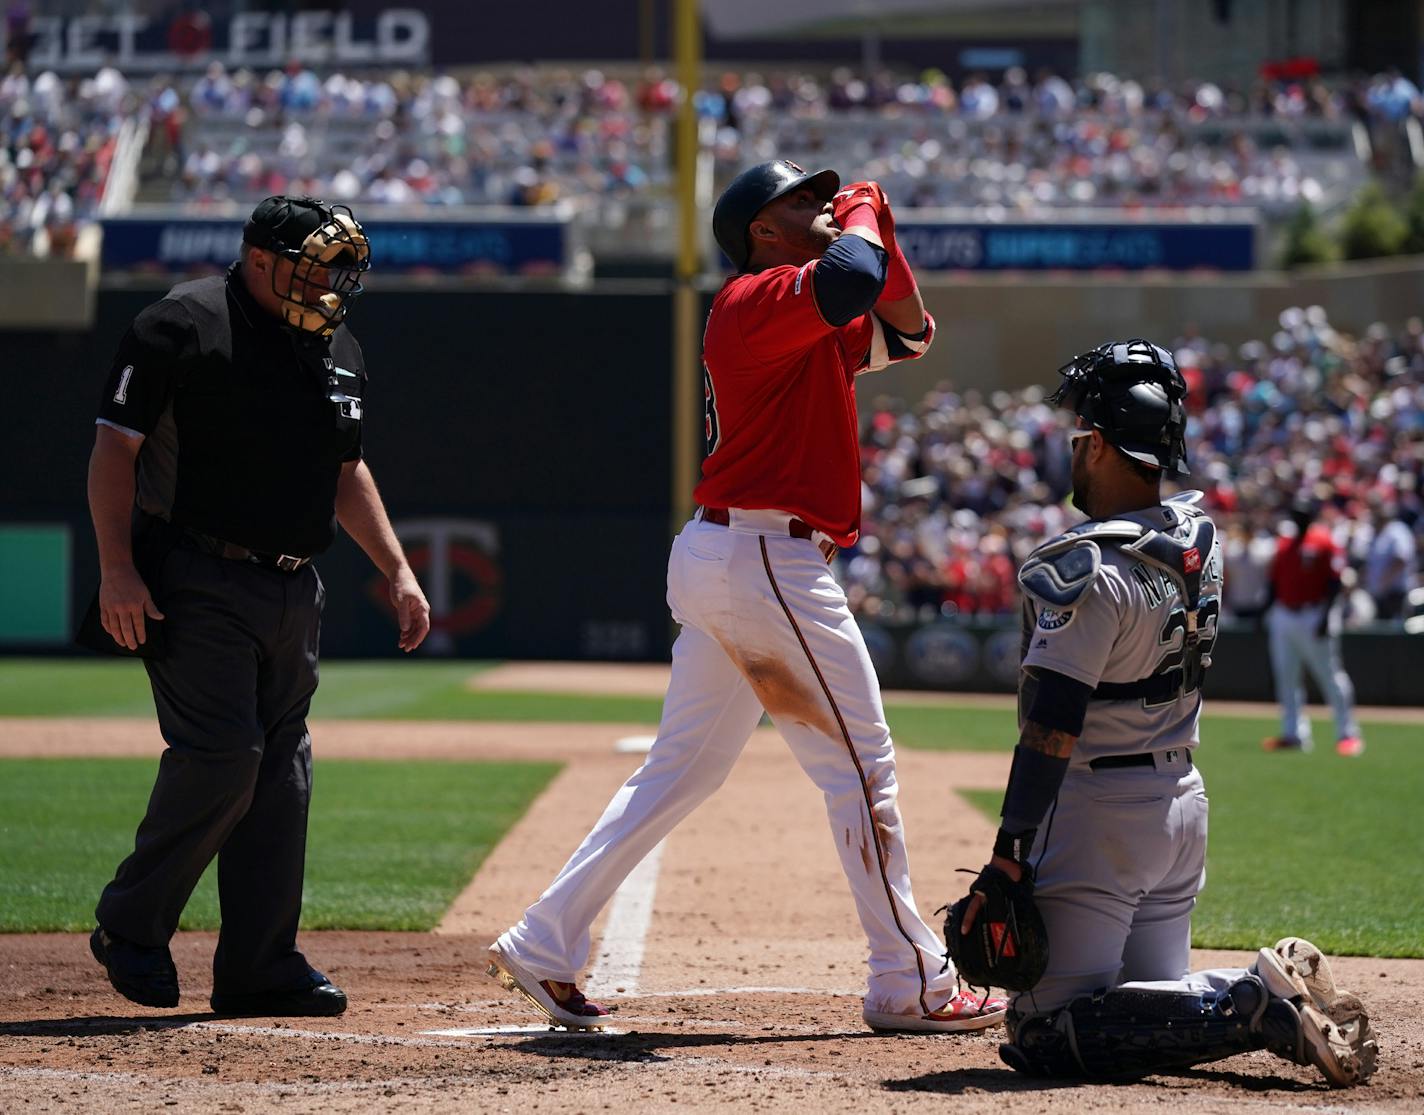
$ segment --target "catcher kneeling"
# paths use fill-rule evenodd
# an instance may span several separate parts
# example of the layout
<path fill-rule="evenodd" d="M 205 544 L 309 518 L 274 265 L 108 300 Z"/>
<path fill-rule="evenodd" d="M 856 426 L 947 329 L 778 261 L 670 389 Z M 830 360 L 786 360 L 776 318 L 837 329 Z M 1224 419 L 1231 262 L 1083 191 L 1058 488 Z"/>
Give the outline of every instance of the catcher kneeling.
<path fill-rule="evenodd" d="M 1072 410 L 1072 501 L 1090 520 L 1036 550 L 1019 573 L 1024 599 L 1019 742 L 1016 747 L 992 859 L 946 920 L 946 945 L 964 981 L 1015 990 L 1000 1056 L 1017 1071 L 1043 1076 L 1126 1080 L 1263 1048 L 1297 1064 L 1313 1065 L 1336 1087 L 1364 1083 L 1374 1071 L 1377 1047 L 1361 1000 L 1336 987 L 1322 951 L 1300 937 L 1284 937 L 1247 968 L 1189 971 L 1191 911 L 1204 880 L 1208 801 L 1192 756 L 1198 741 L 1202 683 L 1216 634 L 1223 563 L 1214 525 L 1189 493 L 1162 500 L 1161 474 L 1185 474 L 1186 385 L 1169 352 L 1142 339 L 1103 345 L 1067 363 L 1052 401 Z"/>

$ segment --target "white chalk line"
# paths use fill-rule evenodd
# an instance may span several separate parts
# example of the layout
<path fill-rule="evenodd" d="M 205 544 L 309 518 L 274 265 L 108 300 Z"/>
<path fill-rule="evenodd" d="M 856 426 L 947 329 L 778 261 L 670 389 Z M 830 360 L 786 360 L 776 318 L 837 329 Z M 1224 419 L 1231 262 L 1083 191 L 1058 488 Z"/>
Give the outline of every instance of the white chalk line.
<path fill-rule="evenodd" d="M 647 934 L 651 921 L 660 865 L 666 841 L 655 846 L 626 878 L 614 894 L 600 947 L 600 957 L 590 970 L 585 981 L 585 992 L 594 998 L 614 992 L 630 994 L 636 993 L 644 957 Z"/>
<path fill-rule="evenodd" d="M 428 1035 L 452 1037 L 470 1037 L 525 1036 L 533 1034 L 546 1034 L 552 1031 L 557 1032 L 560 1028 L 551 1023 L 535 1025 L 512 1025 L 470 1028 L 455 1028 L 424 1030 L 419 1032 Z M 609 1026 L 594 1030 L 563 1030 L 561 1036 L 574 1038 L 587 1037 L 595 1038 L 605 1035 L 624 1035 L 627 1031 Z"/>
<path fill-rule="evenodd" d="M 607 1001 L 726 996 L 753 994 L 778 995 L 811 995 L 829 998 L 860 998 L 863 994 L 863 989 L 761 986 L 734 986 L 730 987 L 701 987 L 671 990 L 640 989 L 634 995 L 626 992 L 602 993 L 602 998 Z M 413 1004 L 392 1003 L 374 1004 L 368 1009 L 474 1012 L 507 1007 L 508 999 L 495 998 L 458 1003 L 428 1002 Z"/>

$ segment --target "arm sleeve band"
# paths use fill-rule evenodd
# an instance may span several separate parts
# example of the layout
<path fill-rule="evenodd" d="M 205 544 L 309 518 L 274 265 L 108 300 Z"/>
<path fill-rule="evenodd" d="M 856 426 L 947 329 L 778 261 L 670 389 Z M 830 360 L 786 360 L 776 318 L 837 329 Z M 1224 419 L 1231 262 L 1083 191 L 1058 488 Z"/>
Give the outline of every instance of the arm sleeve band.
<path fill-rule="evenodd" d="M 888 358 L 891 362 L 918 357 L 930 346 L 931 324 L 927 318 L 923 327 L 917 334 L 903 334 L 886 323 L 884 329 Z"/>
<path fill-rule="evenodd" d="M 880 299 L 887 301 L 896 301 L 910 296 L 917 290 L 917 284 L 909 264 L 893 236 L 885 243 L 888 255 L 886 283 Z"/>
<path fill-rule="evenodd" d="M 824 320 L 834 326 L 842 326 L 869 311 L 879 297 L 885 282 L 886 252 L 858 235 L 843 235 L 829 247 L 816 263 L 814 296 Z"/>
<path fill-rule="evenodd" d="M 1021 744 L 1016 746 L 1001 813 L 1004 831 L 1012 833 L 1019 833 L 1039 827 L 1056 797 L 1069 764 L 1068 759 L 1050 756 Z"/>
<path fill-rule="evenodd" d="M 1064 732 L 1075 737 L 1081 736 L 1086 711 L 1093 687 L 1056 671 L 1039 667 L 1036 672 L 1037 688 L 1026 718 L 1051 729 Z"/>

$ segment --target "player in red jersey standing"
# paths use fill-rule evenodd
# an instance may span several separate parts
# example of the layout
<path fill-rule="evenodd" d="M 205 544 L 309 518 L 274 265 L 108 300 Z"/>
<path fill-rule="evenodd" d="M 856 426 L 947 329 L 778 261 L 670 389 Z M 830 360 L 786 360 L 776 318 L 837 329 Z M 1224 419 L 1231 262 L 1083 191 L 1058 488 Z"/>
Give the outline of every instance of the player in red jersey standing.
<path fill-rule="evenodd" d="M 1277 700 L 1282 706 L 1282 734 L 1262 741 L 1266 750 L 1307 751 L 1313 749 L 1311 723 L 1306 711 L 1302 669 L 1309 670 L 1333 711 L 1337 735 L 1337 753 L 1347 757 L 1359 757 L 1365 746 L 1354 712 L 1354 687 L 1343 665 L 1340 647 L 1340 615 L 1335 605 L 1342 589 L 1341 576 L 1347 557 L 1325 524 L 1316 522 L 1320 506 L 1310 497 L 1300 497 L 1290 509 L 1295 533 L 1279 538 L 1270 571 L 1270 605 L 1265 613 Z"/>
<path fill-rule="evenodd" d="M 895 238 L 891 209 L 878 184 L 861 182 L 842 191 L 834 171 L 809 174 L 785 159 L 752 167 L 734 180 L 716 204 L 713 232 L 737 271 L 715 299 L 704 337 L 707 455 L 695 496 L 701 509 L 674 541 L 668 573 L 668 602 L 681 628 L 657 738 L 643 766 L 630 778 L 545 893 L 491 948 L 490 974 L 524 995 L 557 1025 L 596 1029 L 607 1012 L 581 994 L 576 983 L 590 953 L 590 924 L 627 875 L 687 815 L 723 782 L 765 709 L 825 799 L 831 831 L 871 949 L 863 1018 L 875 1030 L 954 1032 L 984 1029 L 1003 1020 L 1006 1002 L 960 994 L 940 941 L 918 913 L 910 882 L 891 740 L 872 662 L 828 561 L 858 537 L 861 491 L 854 377 L 925 352 L 934 330 Z"/>

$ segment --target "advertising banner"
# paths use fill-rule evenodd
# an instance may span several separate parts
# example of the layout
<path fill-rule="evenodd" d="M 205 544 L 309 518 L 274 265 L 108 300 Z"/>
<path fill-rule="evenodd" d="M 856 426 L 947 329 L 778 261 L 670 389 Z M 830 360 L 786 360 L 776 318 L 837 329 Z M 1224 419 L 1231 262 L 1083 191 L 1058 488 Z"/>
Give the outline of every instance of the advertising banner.
<path fill-rule="evenodd" d="M 373 263 L 384 273 L 555 275 L 564 273 L 571 261 L 568 216 L 551 213 L 512 220 L 403 220 L 379 217 L 363 222 L 371 243 Z M 117 216 L 103 220 L 102 264 L 106 270 L 190 273 L 224 267 L 238 257 L 242 219 L 175 216 Z"/>
<path fill-rule="evenodd" d="M 946 223 L 918 220 L 913 210 L 897 221 L 896 238 L 915 269 L 934 271 L 971 270 L 1190 270 L 1251 271 L 1255 266 L 1256 224 L 1249 220 L 1202 223 L 1175 222 L 1029 223 Z"/>

